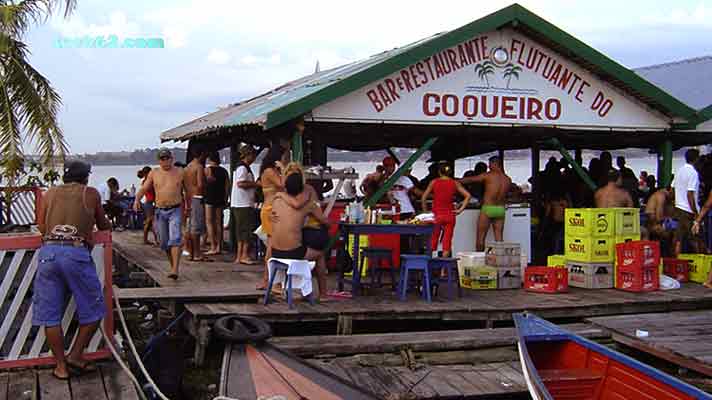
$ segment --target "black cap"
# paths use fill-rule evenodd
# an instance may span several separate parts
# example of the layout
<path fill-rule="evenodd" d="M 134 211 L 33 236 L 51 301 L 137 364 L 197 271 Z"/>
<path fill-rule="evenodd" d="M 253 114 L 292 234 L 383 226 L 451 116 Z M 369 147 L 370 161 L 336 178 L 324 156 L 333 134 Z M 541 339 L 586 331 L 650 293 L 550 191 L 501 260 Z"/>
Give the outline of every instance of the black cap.
<path fill-rule="evenodd" d="M 81 181 L 87 178 L 91 172 L 91 165 L 85 162 L 77 160 L 71 160 L 66 162 L 65 162 L 63 170 L 63 180 L 71 182 Z"/>
<path fill-rule="evenodd" d="M 158 159 L 160 159 L 166 157 L 172 157 L 172 153 L 169 149 L 165 148 L 160 148 L 157 154 Z"/>

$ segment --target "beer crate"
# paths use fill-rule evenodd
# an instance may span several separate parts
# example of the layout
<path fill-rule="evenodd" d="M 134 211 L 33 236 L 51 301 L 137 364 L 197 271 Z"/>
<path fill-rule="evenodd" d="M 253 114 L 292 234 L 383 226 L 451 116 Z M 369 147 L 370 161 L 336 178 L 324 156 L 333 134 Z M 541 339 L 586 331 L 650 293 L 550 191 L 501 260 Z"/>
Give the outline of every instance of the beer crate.
<path fill-rule="evenodd" d="M 532 266 L 525 269 L 524 282 L 524 288 L 528 291 L 542 293 L 563 293 L 568 291 L 568 269 L 564 266 L 550 266 L 546 267 Z"/>
<path fill-rule="evenodd" d="M 604 289 L 613 287 L 613 278 L 614 272 L 613 264 L 609 263 L 595 263 L 575 262 L 567 261 L 568 277 L 568 286 L 591 289 Z"/>
<path fill-rule="evenodd" d="M 616 236 L 635 235 L 640 235 L 640 210 L 636 208 L 612 208 L 614 213 L 615 229 L 614 233 Z"/>
<path fill-rule="evenodd" d="M 487 289 L 497 289 L 497 277 L 498 273 L 497 269 L 493 267 L 484 266 L 482 267 L 464 267 L 463 272 L 460 276 L 460 283 L 461 287 L 478 290 Z"/>
<path fill-rule="evenodd" d="M 644 267 L 653 267 L 657 268 L 660 262 L 660 247 L 659 242 L 651 241 L 642 241 L 638 240 L 621 243 L 616 244 L 616 267 L 635 267 L 639 268 Z"/>
<path fill-rule="evenodd" d="M 689 262 L 688 260 L 673 258 L 663 258 L 662 263 L 663 261 L 664 274 L 673 278 L 681 282 L 689 282 Z"/>
<path fill-rule="evenodd" d="M 566 260 L 564 255 L 551 255 L 547 257 L 547 266 L 551 267 L 564 266 L 565 266 L 565 264 Z"/>
<path fill-rule="evenodd" d="M 497 242 L 487 242 L 485 245 L 485 265 L 500 268 L 510 268 L 519 267 L 521 264 L 521 251 L 519 243 Z"/>
<path fill-rule="evenodd" d="M 641 266 L 637 265 L 633 266 L 625 266 L 619 265 L 616 270 L 617 278 L 616 288 L 622 290 L 633 292 L 647 292 L 659 290 L 660 281 L 659 279 L 658 266 Z"/>
<path fill-rule="evenodd" d="M 712 257 L 704 254 L 679 254 L 678 259 L 689 260 L 689 280 L 692 282 L 703 283 L 707 281 L 708 275 L 710 270 L 710 266 L 712 262 Z"/>
<path fill-rule="evenodd" d="M 615 250 L 614 241 L 613 237 L 590 237 L 568 236 L 565 237 L 565 257 L 567 262 L 571 261 L 593 263 L 613 263 Z"/>
<path fill-rule="evenodd" d="M 612 237 L 615 233 L 615 212 L 613 209 L 599 208 L 567 208 L 565 211 L 565 235 L 584 237 Z"/>
<path fill-rule="evenodd" d="M 505 269 L 502 268 L 497 270 L 498 275 L 497 278 L 497 289 L 520 289 L 522 285 L 522 277 L 519 268 Z"/>

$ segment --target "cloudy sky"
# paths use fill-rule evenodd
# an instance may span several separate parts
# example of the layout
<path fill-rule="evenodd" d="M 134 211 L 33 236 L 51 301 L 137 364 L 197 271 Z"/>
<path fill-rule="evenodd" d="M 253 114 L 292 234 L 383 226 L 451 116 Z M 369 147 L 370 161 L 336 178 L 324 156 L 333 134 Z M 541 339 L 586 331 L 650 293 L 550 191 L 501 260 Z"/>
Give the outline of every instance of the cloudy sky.
<path fill-rule="evenodd" d="M 454 29 L 508 5 L 510 1 L 381 1 L 362 0 L 358 2 L 327 1 L 141 0 L 79 0 L 78 10 L 68 19 L 55 17 L 45 25 L 33 29 L 28 36 L 34 65 L 51 80 L 64 99 L 60 119 L 72 152 L 115 151 L 157 146 L 159 133 L 224 105 L 257 95 L 287 81 L 313 72 L 317 59 L 323 69 L 366 57 L 381 51 L 406 44 L 441 31 Z M 712 1 L 642 1 L 521 1 L 522 5 L 626 66 L 636 67 L 712 54 Z M 162 49 L 72 49 L 56 47 L 56 39 L 111 34 L 119 38 L 162 37 L 167 45 Z"/>

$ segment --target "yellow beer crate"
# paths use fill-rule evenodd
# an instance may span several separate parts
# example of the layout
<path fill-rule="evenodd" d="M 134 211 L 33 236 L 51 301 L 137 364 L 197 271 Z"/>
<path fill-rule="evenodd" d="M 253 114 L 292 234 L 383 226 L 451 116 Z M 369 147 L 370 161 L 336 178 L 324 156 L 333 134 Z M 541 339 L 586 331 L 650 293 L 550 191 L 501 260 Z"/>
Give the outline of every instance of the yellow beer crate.
<path fill-rule="evenodd" d="M 491 289 L 497 289 L 497 268 L 485 266 L 473 267 L 467 267 L 463 267 L 463 272 L 460 276 L 460 285 L 465 288 L 478 290 Z"/>
<path fill-rule="evenodd" d="M 551 255 L 547 257 L 547 266 L 552 267 L 565 266 L 566 260 L 564 255 Z"/>
<path fill-rule="evenodd" d="M 684 259 L 689 261 L 689 278 L 691 282 L 703 283 L 706 282 L 709 274 L 712 262 L 712 256 L 703 254 L 691 254 L 680 254 L 677 259 Z"/>
<path fill-rule="evenodd" d="M 359 255 L 363 249 L 369 246 L 369 239 L 367 235 L 359 235 L 359 243 L 358 247 Z M 353 251 L 353 246 L 355 238 L 354 235 L 349 235 L 348 238 L 347 250 L 351 257 L 354 258 Z M 369 263 L 371 261 L 367 260 L 364 263 L 364 267 L 361 273 L 362 278 L 367 276 Z M 353 276 L 353 272 L 348 272 L 343 275 L 350 278 Z M 359 258 L 359 264 L 361 261 Z"/>
<path fill-rule="evenodd" d="M 589 263 L 614 263 L 615 244 L 613 237 L 587 237 L 571 236 L 567 235 L 565 238 L 565 255 L 566 261 L 573 261 Z"/>
<path fill-rule="evenodd" d="M 615 213 L 614 209 L 604 208 L 567 208 L 565 211 L 565 235 L 569 236 L 590 237 L 610 237 L 615 235 Z"/>
<path fill-rule="evenodd" d="M 610 208 L 614 211 L 615 229 L 614 234 L 617 236 L 640 235 L 640 210 L 636 208 Z"/>

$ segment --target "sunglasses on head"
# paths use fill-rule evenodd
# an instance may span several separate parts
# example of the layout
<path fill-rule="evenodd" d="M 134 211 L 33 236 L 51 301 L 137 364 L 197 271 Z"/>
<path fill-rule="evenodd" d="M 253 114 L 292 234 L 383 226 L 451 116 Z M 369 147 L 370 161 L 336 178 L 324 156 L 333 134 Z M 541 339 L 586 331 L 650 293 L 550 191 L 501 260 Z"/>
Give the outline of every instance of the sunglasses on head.
<path fill-rule="evenodd" d="M 158 159 L 162 160 L 168 160 L 172 158 L 171 156 L 163 156 Z"/>

